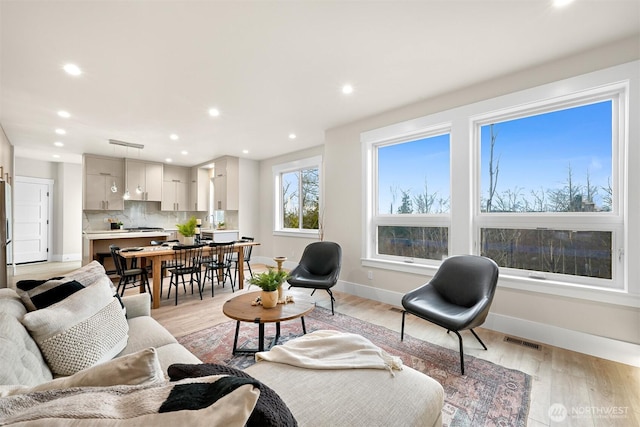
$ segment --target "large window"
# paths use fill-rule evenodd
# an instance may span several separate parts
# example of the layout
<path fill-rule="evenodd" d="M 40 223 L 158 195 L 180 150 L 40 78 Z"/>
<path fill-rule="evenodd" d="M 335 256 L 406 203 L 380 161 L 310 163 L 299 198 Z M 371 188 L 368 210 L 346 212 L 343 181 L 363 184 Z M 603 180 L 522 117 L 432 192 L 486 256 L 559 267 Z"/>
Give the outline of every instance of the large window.
<path fill-rule="evenodd" d="M 602 296 L 602 289 L 639 292 L 640 285 L 628 281 L 627 253 L 632 243 L 629 239 L 629 219 L 637 214 L 629 176 L 638 173 L 629 167 L 630 136 L 639 131 L 633 113 L 640 103 L 640 99 L 630 88 L 637 80 L 637 65 L 625 65 L 463 106 L 361 133 L 364 173 L 363 266 L 431 275 L 444 257 L 459 254 L 475 254 L 490 257 L 500 265 L 500 284 L 512 287 L 567 295 Z M 616 299 L 610 292 L 606 298 Z"/>
<path fill-rule="evenodd" d="M 376 181 L 375 210 L 373 225 L 375 232 L 375 245 L 374 256 L 384 259 L 422 263 L 428 260 L 441 260 L 448 255 L 450 189 L 450 143 L 448 129 L 437 128 L 425 130 L 421 135 L 392 141 L 382 141 L 371 146 L 371 154 L 377 166 L 375 177 Z"/>
<path fill-rule="evenodd" d="M 479 253 L 493 259 L 510 274 L 604 287 L 616 287 L 614 276 L 617 237 L 622 235 L 622 218 L 618 213 L 620 194 L 614 172 L 618 169 L 613 154 L 619 150 L 618 131 L 622 119 L 618 113 L 619 91 L 604 91 L 583 96 L 570 97 L 560 102 L 543 103 L 482 118 L 475 123 L 476 140 L 479 144 L 480 195 L 477 199 L 479 244 Z"/>
<path fill-rule="evenodd" d="M 295 233 L 317 233 L 321 227 L 320 202 L 321 189 L 320 170 L 321 159 L 317 157 L 286 164 L 274 166 L 274 179 L 276 190 L 275 231 Z"/>

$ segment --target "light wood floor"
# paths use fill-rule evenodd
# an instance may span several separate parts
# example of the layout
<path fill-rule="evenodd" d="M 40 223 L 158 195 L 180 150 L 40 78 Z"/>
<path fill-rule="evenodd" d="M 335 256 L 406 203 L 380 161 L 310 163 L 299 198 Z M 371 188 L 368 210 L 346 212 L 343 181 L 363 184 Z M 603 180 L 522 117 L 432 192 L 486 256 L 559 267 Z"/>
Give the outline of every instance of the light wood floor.
<path fill-rule="evenodd" d="M 489 349 L 485 352 L 470 333 L 463 333 L 465 344 L 465 354 L 477 357 L 530 374 L 532 378 L 531 403 L 528 422 L 529 427 L 546 426 L 640 426 L 640 369 L 626 365 L 542 344 L 538 350 L 504 341 L 504 334 L 478 327 L 477 331 Z M 178 305 L 174 305 L 174 299 L 166 300 L 166 284 L 164 288 L 165 294 L 160 308 L 152 311 L 152 316 L 177 337 L 229 320 L 222 314 L 222 303 L 234 296 L 229 285 L 224 288 L 216 285 L 214 298 L 211 297 L 211 286 L 207 284 L 202 302 L 196 295 L 180 293 Z M 396 307 L 340 292 L 334 292 L 336 299 L 336 311 L 398 331 L 398 340 L 401 323 L 401 314 Z M 409 335 L 458 351 L 457 338 L 440 328 L 408 315 L 405 330 Z M 14 282 L 26 278 L 47 278 L 77 268 L 80 263 L 49 263 L 35 265 L 19 266 Z M 570 413 L 564 421 L 556 423 L 549 420 L 549 408 L 555 404 L 563 404 Z M 319 306 L 331 308 L 327 292 L 317 292 L 313 297 Z M 265 268 L 260 265 L 252 265 L 254 272 Z M 610 417 L 611 411 L 621 415 L 615 418 Z M 572 410 L 579 415 L 571 416 Z"/>

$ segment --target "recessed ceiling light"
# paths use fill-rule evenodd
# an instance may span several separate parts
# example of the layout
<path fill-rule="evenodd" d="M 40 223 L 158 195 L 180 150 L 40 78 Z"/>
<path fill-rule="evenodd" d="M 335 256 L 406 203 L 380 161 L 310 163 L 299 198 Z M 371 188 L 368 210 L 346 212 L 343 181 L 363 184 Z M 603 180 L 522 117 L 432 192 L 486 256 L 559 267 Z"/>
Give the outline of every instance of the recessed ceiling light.
<path fill-rule="evenodd" d="M 59 141 L 55 141 L 57 142 L 54 142 L 54 146 L 59 147 L 63 147 L 64 145 L 65 144 Z"/>
<path fill-rule="evenodd" d="M 296 134 L 292 133 L 289 134 L 289 139 L 294 139 L 296 138 Z"/>
<path fill-rule="evenodd" d="M 60 158 L 60 155 L 56 154 L 55 154 L 51 157 L 56 158 Z"/>
<path fill-rule="evenodd" d="M 208 112 L 210 116 L 214 117 L 218 117 L 220 114 L 219 110 L 216 108 L 210 108 Z"/>
<path fill-rule="evenodd" d="M 560 8 L 566 6 L 574 1 L 575 0 L 553 0 L 553 5 L 558 8 Z"/>
<path fill-rule="evenodd" d="M 354 88 L 353 87 L 353 86 L 349 84 L 345 84 L 342 88 L 342 93 L 345 94 L 349 94 L 353 93 Z"/>
<path fill-rule="evenodd" d="M 55 130 L 55 133 L 59 135 L 65 135 L 66 133 L 67 132 L 63 129 L 59 128 Z"/>
<path fill-rule="evenodd" d="M 61 110 L 57 112 L 58 116 L 62 117 L 63 118 L 68 118 L 70 117 L 70 113 L 66 111 L 62 110 Z"/>
<path fill-rule="evenodd" d="M 188 151 L 184 150 L 182 150 L 181 153 L 183 155 L 188 155 Z"/>
<path fill-rule="evenodd" d="M 179 138 L 180 137 L 176 134 L 172 134 L 168 137 L 170 137 L 170 139 L 174 140 L 178 140 Z"/>
<path fill-rule="evenodd" d="M 171 163 L 172 161 L 172 159 L 171 158 L 167 158 L 164 160 L 168 163 Z"/>
<path fill-rule="evenodd" d="M 82 71 L 77 65 L 69 63 L 69 64 L 64 65 L 63 70 L 64 68 L 64 71 L 71 75 L 76 76 L 82 74 Z"/>
<path fill-rule="evenodd" d="M 243 149 L 242 152 L 244 154 L 248 154 L 249 152 L 249 150 L 245 149 Z"/>

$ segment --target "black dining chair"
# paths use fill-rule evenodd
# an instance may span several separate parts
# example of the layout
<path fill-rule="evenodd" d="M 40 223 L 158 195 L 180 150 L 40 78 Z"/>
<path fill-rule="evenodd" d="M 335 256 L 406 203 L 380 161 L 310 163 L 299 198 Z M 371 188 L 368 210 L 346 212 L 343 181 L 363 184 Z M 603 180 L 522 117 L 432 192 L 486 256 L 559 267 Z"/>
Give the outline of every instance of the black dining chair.
<path fill-rule="evenodd" d="M 194 283 L 196 284 L 199 292 L 200 298 L 202 301 L 202 288 L 199 271 L 201 267 L 202 257 L 202 245 L 176 245 L 173 247 L 174 253 L 173 266 L 167 268 L 171 275 L 168 294 L 167 298 L 170 298 L 171 288 L 175 286 L 175 305 L 177 305 L 178 299 L 178 286 L 181 280 L 185 293 L 187 292 L 186 288 L 187 278 L 193 295 L 194 289 Z"/>
<path fill-rule="evenodd" d="M 403 296 L 402 303 L 404 310 L 402 314 L 401 341 L 404 337 L 405 315 L 409 313 L 435 324 L 455 333 L 459 341 L 460 362 L 462 375 L 464 372 L 464 365 L 463 342 L 460 331 L 469 329 L 485 350 L 488 349 L 473 329 L 483 324 L 489 312 L 497 284 L 499 271 L 496 263 L 489 258 L 472 255 L 461 255 L 450 257 L 444 260 L 431 280 L 427 283 Z"/>
<path fill-rule="evenodd" d="M 289 288 L 294 287 L 313 289 L 312 296 L 318 288 L 326 290 L 330 297 L 332 314 L 334 314 L 334 304 L 335 300 L 331 288 L 337 283 L 341 267 L 341 263 L 342 253 L 340 245 L 334 242 L 323 241 L 311 243 L 305 248 L 298 266 L 291 271 L 287 280 L 289 284 Z"/>
<path fill-rule="evenodd" d="M 243 259 L 246 264 L 249 271 L 251 278 L 253 275 L 250 263 L 253 246 L 249 245 L 242 248 L 243 254 Z M 235 269 L 234 274 L 234 283 L 236 282 L 238 275 L 238 268 L 244 268 L 244 266 L 238 266 L 239 260 L 238 254 L 235 251 L 232 258 L 233 260 Z M 255 239 L 252 237 L 247 237 L 243 236 L 239 242 L 254 242 Z"/>
<path fill-rule="evenodd" d="M 205 274 L 203 284 L 205 283 L 208 277 L 212 283 L 212 298 L 214 295 L 214 286 L 215 280 L 224 287 L 227 278 L 230 280 L 232 288 L 232 292 L 235 292 L 235 287 L 234 278 L 231 274 L 231 267 L 233 264 L 233 256 L 235 251 L 234 246 L 234 242 L 228 242 L 220 243 L 215 242 L 208 244 L 211 248 L 211 255 L 209 261 L 204 263 L 205 269 Z"/>
<path fill-rule="evenodd" d="M 170 260 L 165 260 L 161 262 L 161 278 L 164 279 L 167 269 L 171 268 L 176 267 L 175 258 Z M 179 243 L 179 240 L 171 240 L 163 241 L 151 240 L 151 246 L 172 246 Z M 152 269 L 152 263 L 151 266 Z"/>
<path fill-rule="evenodd" d="M 147 270 L 143 268 L 137 268 L 133 262 L 136 258 L 132 259 L 132 265 L 128 266 L 127 261 L 128 260 L 121 255 L 121 249 L 116 245 L 112 244 L 109 247 L 113 261 L 115 265 L 117 274 L 119 277 L 119 282 L 116 289 L 116 292 L 123 296 L 125 289 L 140 286 L 136 282 L 140 281 L 144 286 L 147 292 L 153 297 L 148 279 Z"/>

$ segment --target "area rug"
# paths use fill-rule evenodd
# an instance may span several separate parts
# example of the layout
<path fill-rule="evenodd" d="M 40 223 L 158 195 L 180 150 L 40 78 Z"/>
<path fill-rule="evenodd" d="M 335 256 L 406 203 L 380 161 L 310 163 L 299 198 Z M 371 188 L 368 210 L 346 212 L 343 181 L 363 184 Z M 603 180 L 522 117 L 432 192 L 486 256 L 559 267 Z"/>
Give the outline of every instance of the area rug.
<path fill-rule="evenodd" d="M 317 306 L 305 319 L 307 331 L 327 329 L 360 334 L 389 353 L 401 357 L 404 364 L 428 375 L 437 380 L 445 389 L 445 403 L 442 414 L 444 426 L 526 426 L 530 401 L 531 377 L 525 373 L 507 368 L 469 355 L 465 355 L 465 375 L 460 375 L 459 352 L 420 340 L 405 334 L 404 341 L 400 341 L 400 334 L 395 331 L 338 313 L 331 315 L 331 311 Z M 255 362 L 252 355 L 233 357 L 231 353 L 236 321 L 229 321 L 182 337 L 177 340 L 205 363 L 226 364 L 243 370 Z M 244 343 L 249 347 L 257 347 L 258 325 L 242 322 L 238 343 Z M 280 344 L 301 335 L 302 331 L 300 320 L 282 322 Z M 275 335 L 275 324 L 266 324 L 265 335 Z"/>

